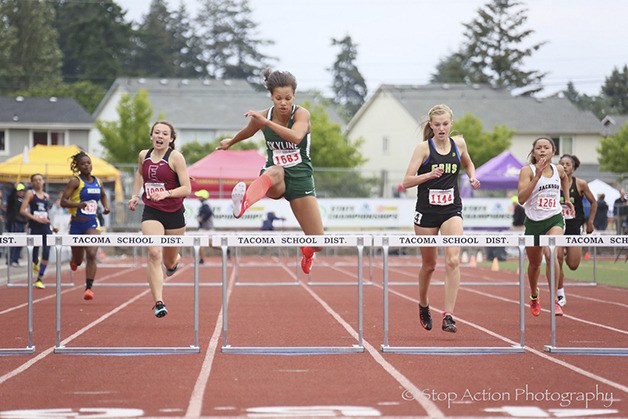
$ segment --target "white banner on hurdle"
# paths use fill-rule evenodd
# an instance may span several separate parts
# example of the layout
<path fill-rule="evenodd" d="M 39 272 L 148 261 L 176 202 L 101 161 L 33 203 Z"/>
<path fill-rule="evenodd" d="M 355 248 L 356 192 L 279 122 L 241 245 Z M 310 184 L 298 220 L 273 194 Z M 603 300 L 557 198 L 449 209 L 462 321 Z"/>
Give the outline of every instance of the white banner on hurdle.
<path fill-rule="evenodd" d="M 350 235 L 307 236 L 303 235 L 262 235 L 258 234 L 246 235 L 235 234 L 237 235 L 213 235 L 212 246 L 221 248 L 223 261 L 222 274 L 223 325 L 222 334 L 222 353 L 253 354 L 335 354 L 364 352 L 363 336 L 363 249 L 365 244 L 372 242 L 370 236 Z M 357 285 L 358 295 L 357 315 L 358 319 L 358 336 L 357 343 L 351 346 L 324 346 L 281 347 L 231 346 L 228 339 L 228 306 L 227 251 L 228 247 L 261 247 L 269 247 L 275 246 L 284 247 L 306 246 L 319 247 L 356 247 L 358 251 Z"/>
<path fill-rule="evenodd" d="M 554 259 L 557 246 L 562 247 L 578 246 L 601 247 L 614 247 L 621 246 L 623 247 L 628 245 L 628 236 L 624 235 L 586 235 L 578 236 L 556 235 L 545 235 L 540 237 L 540 246 L 548 246 L 550 250 L 550 260 Z M 550 304 L 551 328 L 551 343 L 544 346 L 546 352 L 581 355 L 601 355 L 624 356 L 628 356 L 628 348 L 612 347 L 556 347 L 556 321 L 554 304 Z M 553 262 L 550 266 L 550 301 L 554 301 L 556 297 L 555 292 L 556 274 Z"/>
<path fill-rule="evenodd" d="M 10 233 L 0 235 L 0 247 L 4 247 L 8 248 L 15 247 L 27 247 L 27 257 L 28 259 L 27 272 L 27 347 L 19 348 L 0 348 L 0 356 L 9 355 L 16 355 L 33 354 L 35 351 L 35 347 L 33 344 L 33 271 L 32 256 L 33 248 L 41 246 L 43 241 L 41 235 L 11 234 Z M 7 256 L 7 285 L 10 286 L 10 261 Z"/>
<path fill-rule="evenodd" d="M 61 252 L 62 246 L 97 246 L 112 247 L 125 246 L 148 247 L 156 246 L 163 247 L 180 247 L 193 246 L 195 250 L 194 271 L 194 342 L 191 346 L 175 347 L 67 347 L 61 345 L 61 294 L 60 290 L 61 272 L 60 264 L 57 265 L 56 320 L 56 341 L 54 353 L 67 354 L 113 354 L 136 355 L 173 354 L 195 354 L 200 353 L 199 340 L 199 260 L 198 249 L 200 245 L 208 246 L 209 240 L 207 236 L 154 236 L 131 234 L 104 234 L 102 235 L 66 235 L 54 236 L 54 245 L 58 256 Z"/>
<path fill-rule="evenodd" d="M 391 235 L 374 237 L 374 246 L 380 246 L 383 250 L 384 265 L 383 272 L 383 305 L 384 309 L 383 318 L 384 337 L 381 347 L 382 352 L 408 354 L 501 354 L 524 353 L 524 322 L 524 261 L 525 247 L 533 244 L 533 236 L 494 236 L 484 235 L 474 236 L 470 235 L 460 236 L 431 236 Z M 480 246 L 516 246 L 519 250 L 519 321 L 520 325 L 519 334 L 519 344 L 508 347 L 461 347 L 449 346 L 445 347 L 429 346 L 420 347 L 416 346 L 390 346 L 388 341 L 389 327 L 389 277 L 388 255 L 389 247 L 413 247 L 416 246 L 445 247 Z"/>

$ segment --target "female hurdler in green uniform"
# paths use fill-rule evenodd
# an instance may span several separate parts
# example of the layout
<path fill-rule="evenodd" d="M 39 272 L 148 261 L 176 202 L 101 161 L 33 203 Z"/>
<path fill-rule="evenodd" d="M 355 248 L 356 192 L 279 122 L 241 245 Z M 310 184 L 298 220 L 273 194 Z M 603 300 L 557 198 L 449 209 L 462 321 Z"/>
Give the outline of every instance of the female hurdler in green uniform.
<path fill-rule="evenodd" d="M 233 213 L 236 218 L 240 218 L 248 208 L 265 196 L 274 199 L 284 198 L 289 201 L 292 210 L 305 235 L 323 235 L 324 231 L 320 211 L 317 203 L 310 152 L 310 115 L 307 109 L 294 105 L 296 86 L 296 79 L 291 73 L 266 69 L 263 73 L 266 87 L 270 93 L 273 106 L 262 111 L 247 111 L 244 116 L 250 118 L 249 123 L 232 138 L 223 139 L 217 149 L 226 150 L 236 143 L 248 139 L 261 130 L 266 140 L 267 161 L 261 175 L 247 188 L 244 182 L 237 183 L 232 192 Z M 321 248 L 302 247 L 301 267 L 306 274 L 310 272 L 315 254 Z"/>

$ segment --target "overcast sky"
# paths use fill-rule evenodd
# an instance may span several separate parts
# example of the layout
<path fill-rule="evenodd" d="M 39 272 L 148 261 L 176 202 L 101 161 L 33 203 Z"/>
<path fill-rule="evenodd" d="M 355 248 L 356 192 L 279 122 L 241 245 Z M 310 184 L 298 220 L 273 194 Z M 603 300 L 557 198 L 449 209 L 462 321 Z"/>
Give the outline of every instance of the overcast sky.
<path fill-rule="evenodd" d="M 265 47 L 261 52 L 278 59 L 273 68 L 291 71 L 297 78 L 300 90 L 314 88 L 329 93 L 332 80 L 329 70 L 340 49 L 331 46 L 331 38 L 340 39 L 349 34 L 357 46 L 358 55 L 356 63 L 367 84 L 370 94 L 382 84 L 427 84 L 440 59 L 458 49 L 463 39 L 463 23 L 468 23 L 477 16 L 477 9 L 486 4 L 489 0 L 248 0 L 252 10 L 251 19 L 258 24 L 257 38 L 275 41 L 273 45 Z M 573 81 L 578 91 L 592 95 L 599 95 L 601 85 L 615 67 L 620 69 L 628 63 L 628 0 L 524 0 L 528 18 L 525 28 L 536 31 L 529 39 L 528 43 L 548 42 L 525 62 L 525 69 L 550 73 L 544 79 L 544 96 L 563 90 L 568 81 Z M 123 0 L 118 2 L 127 13 L 127 18 L 138 21 L 148 12 L 150 0 Z M 166 0 L 173 10 L 183 1 L 191 15 L 195 17 L 202 0 Z"/>

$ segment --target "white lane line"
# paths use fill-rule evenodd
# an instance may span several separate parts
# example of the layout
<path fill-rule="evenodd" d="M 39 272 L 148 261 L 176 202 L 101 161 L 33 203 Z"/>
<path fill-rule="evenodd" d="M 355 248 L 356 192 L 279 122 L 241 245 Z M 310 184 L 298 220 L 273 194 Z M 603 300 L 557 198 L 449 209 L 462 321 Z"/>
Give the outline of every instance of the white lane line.
<path fill-rule="evenodd" d="M 365 349 L 381 367 L 401 385 L 405 389 L 404 394 L 411 394 L 412 398 L 426 411 L 428 417 L 445 417 L 444 413 L 430 400 L 425 396 L 421 390 L 382 356 L 381 352 L 363 339 L 363 345 Z M 301 281 L 302 286 L 336 321 L 344 327 L 347 332 L 357 340 L 360 334 L 335 311 L 317 294 L 305 283 Z M 284 264 L 282 267 L 292 275 L 295 275 L 287 269 Z M 331 268 L 346 273 L 347 272 L 337 268 Z M 351 273 L 352 276 L 357 279 L 356 275 Z"/>
<path fill-rule="evenodd" d="M 572 371 L 599 382 L 618 389 L 625 392 L 628 392 L 628 387 L 622 384 L 620 384 L 571 364 L 557 359 L 528 346 L 524 346 L 524 349 L 529 352 L 562 366 Z M 456 316 L 456 321 L 458 321 L 510 344 L 519 344 L 515 342 L 506 337 L 489 330 L 477 324 L 467 321 Z M 394 290 L 389 290 L 389 292 L 414 303 L 418 304 L 418 300 L 400 293 Z M 489 294 L 485 296 L 500 300 L 511 301 L 501 297 L 497 297 Z M 375 286 L 382 288 L 382 287 L 376 284 Z M 436 306 L 434 309 L 439 310 Z"/>
<path fill-rule="evenodd" d="M 210 376 L 213 363 L 217 350 L 222 331 L 223 313 L 223 309 L 221 309 L 216 320 L 215 327 L 209 342 L 203 362 L 188 404 L 185 417 L 201 417 L 204 395 Z M 232 270 L 227 291 L 227 300 L 229 300 L 235 281 L 235 269 Z"/>
<path fill-rule="evenodd" d="M 628 330 L 617 329 L 617 328 L 594 322 L 579 318 L 568 314 L 564 314 L 562 318 L 568 318 L 575 321 L 587 324 L 593 326 L 609 330 L 615 332 L 628 335 Z M 507 298 L 498 296 L 467 287 L 460 287 L 460 289 L 464 289 L 466 291 L 505 302 L 516 304 L 518 305 L 519 301 L 512 300 Z M 551 313 L 549 309 L 542 309 L 543 312 Z"/>

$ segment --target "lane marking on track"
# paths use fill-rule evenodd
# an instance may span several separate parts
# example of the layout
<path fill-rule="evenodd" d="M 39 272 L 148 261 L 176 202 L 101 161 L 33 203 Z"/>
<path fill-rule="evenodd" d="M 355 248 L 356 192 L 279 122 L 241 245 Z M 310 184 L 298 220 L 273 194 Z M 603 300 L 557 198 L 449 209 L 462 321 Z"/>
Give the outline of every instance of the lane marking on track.
<path fill-rule="evenodd" d="M 210 375 L 214 359 L 217 351 L 222 330 L 223 314 L 223 309 L 221 309 L 216 320 L 214 330 L 210 339 L 202 365 L 189 400 L 186 412 L 184 417 L 201 417 L 203 403 L 203 399 Z M 228 303 L 235 281 L 235 269 L 233 269 L 230 276 L 227 291 L 227 301 Z"/>
<path fill-rule="evenodd" d="M 131 299 L 87 325 L 80 329 L 69 337 L 60 342 L 62 346 L 64 346 L 84 333 L 126 307 L 151 291 L 148 289 L 135 296 Z M 55 347 L 53 346 L 44 350 L 38 355 L 11 371 L 1 376 L 0 377 L 0 385 L 23 372 L 53 352 Z M 126 271 L 121 272 L 126 273 L 135 269 L 130 269 Z"/>
<path fill-rule="evenodd" d="M 426 397 L 420 389 L 390 363 L 384 359 L 380 351 L 363 339 L 363 345 L 365 349 L 380 366 L 405 389 L 404 394 L 411 395 L 411 399 L 415 400 L 426 412 L 428 417 L 445 417 L 444 413 L 430 400 Z M 305 283 L 301 281 L 301 285 L 329 314 L 340 324 L 344 327 L 347 332 L 357 340 L 359 336 L 357 331 L 348 323 L 335 311 L 317 294 Z M 281 267 L 296 279 L 296 276 L 284 265 Z M 343 272 L 347 272 L 337 268 L 331 268 Z M 357 280 L 357 275 L 353 277 Z"/>
<path fill-rule="evenodd" d="M 591 372 L 585 370 L 572 364 L 559 360 L 533 348 L 526 345 L 523 350 L 525 350 L 547 360 L 555 363 L 579 374 L 622 391 L 628 393 L 628 386 L 620 384 Z M 487 329 L 477 324 L 465 320 L 457 316 L 455 320 L 460 322 L 499 339 L 510 344 L 519 344 L 515 342 L 506 337 Z M 394 290 L 389 290 L 390 293 L 414 303 L 418 304 L 418 300 L 400 293 Z M 507 299 L 489 294 L 483 294 L 488 297 L 508 302 L 519 303 Z M 383 290 L 383 285 L 375 284 L 373 285 Z M 436 310 L 441 311 L 438 307 L 432 307 Z M 465 290 L 470 290 L 466 286 Z M 473 290 L 475 292 L 481 293 L 481 292 Z M 343 272 L 349 274 L 351 273 Z"/>
<path fill-rule="evenodd" d="M 628 331 L 626 330 L 618 329 L 613 327 L 579 318 L 568 314 L 563 314 L 563 318 L 568 318 L 575 321 L 587 324 L 593 326 L 609 330 L 615 332 L 628 335 Z M 463 289 L 469 292 L 499 300 L 505 302 L 516 304 L 518 305 L 520 303 L 518 301 L 512 300 L 504 297 L 498 296 L 467 287 L 460 287 L 460 289 Z M 542 311 L 547 313 L 551 313 L 549 309 L 542 309 Z"/>

